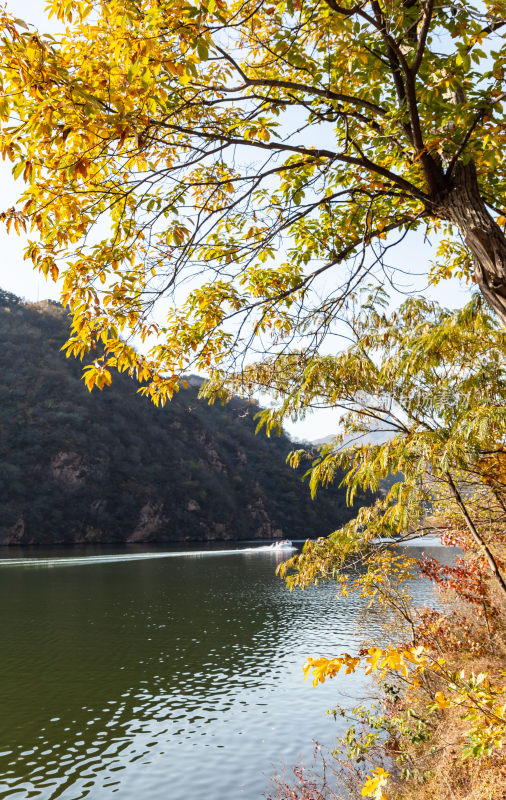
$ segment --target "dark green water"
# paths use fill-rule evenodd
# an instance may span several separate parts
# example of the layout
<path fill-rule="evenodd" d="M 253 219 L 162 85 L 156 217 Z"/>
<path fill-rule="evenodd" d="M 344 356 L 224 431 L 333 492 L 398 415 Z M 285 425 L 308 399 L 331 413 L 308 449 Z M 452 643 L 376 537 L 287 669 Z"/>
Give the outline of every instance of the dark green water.
<path fill-rule="evenodd" d="M 291 595 L 273 573 L 279 555 L 265 552 L 182 555 L 168 558 L 86 562 L 6 566 L 4 556 L 25 556 L 11 551 L 0 555 L 0 798 L 132 800 L 259 800 L 269 785 L 268 777 L 302 759 L 310 762 L 314 739 L 330 745 L 339 728 L 324 712 L 346 694 L 360 696 L 366 680 L 360 675 L 347 676 L 316 689 L 303 681 L 301 666 L 307 656 L 352 651 L 363 638 L 374 634 L 374 614 L 364 620 L 356 598 L 337 598 L 331 586 Z M 429 597 L 431 589 L 421 582 L 417 588 L 420 598 Z M 57 554 L 72 557 L 76 550 Z"/>

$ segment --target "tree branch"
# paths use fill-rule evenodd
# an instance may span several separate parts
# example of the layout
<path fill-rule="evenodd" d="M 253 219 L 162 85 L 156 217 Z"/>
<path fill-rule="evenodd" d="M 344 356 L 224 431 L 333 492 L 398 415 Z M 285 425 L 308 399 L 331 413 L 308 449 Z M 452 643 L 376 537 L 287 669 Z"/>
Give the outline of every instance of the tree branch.
<path fill-rule="evenodd" d="M 445 475 L 447 483 L 462 514 L 469 530 L 480 551 L 483 553 L 489 565 L 490 569 L 499 585 L 503 594 L 506 598 L 506 583 L 500 572 L 496 562 L 491 552 L 473 522 L 468 512 L 464 502 L 457 487 L 454 482 L 450 473 L 447 471 Z"/>
<path fill-rule="evenodd" d="M 433 12 L 434 4 L 434 0 L 427 0 L 423 18 L 422 25 L 415 54 L 415 56 L 411 65 L 411 71 L 414 76 L 417 73 L 422 61 Z"/>
<path fill-rule="evenodd" d="M 386 110 L 375 104 L 364 99 L 339 93 L 334 91 L 287 80 L 260 78 L 252 78 L 247 75 L 233 57 L 217 45 L 214 45 L 215 49 L 234 67 L 243 80 L 245 85 L 252 86 L 283 88 L 293 91 L 298 91 L 357 106 L 385 116 Z M 216 91 L 222 91 L 228 93 L 243 91 L 246 86 L 234 87 L 221 87 L 211 86 L 210 88 Z"/>
<path fill-rule="evenodd" d="M 476 127 L 494 104 L 500 102 L 506 98 L 506 92 L 505 92 L 497 98 L 494 102 L 489 104 L 478 113 L 467 131 L 461 144 L 452 158 L 447 169 L 446 174 L 449 178 L 453 170 Z"/>
<path fill-rule="evenodd" d="M 306 147 L 285 144 L 281 142 L 265 142 L 229 136 L 219 131 L 215 132 L 191 129 L 177 124 L 169 123 L 154 122 L 154 125 L 159 125 L 168 129 L 193 136 L 197 135 L 210 141 L 223 141 L 230 145 L 252 147 L 273 152 L 280 152 L 295 153 L 317 159 L 321 158 L 361 167 L 390 181 L 413 197 L 425 203 L 430 199 L 424 192 L 407 180 L 365 157 L 358 158 L 322 148 L 313 149 Z"/>

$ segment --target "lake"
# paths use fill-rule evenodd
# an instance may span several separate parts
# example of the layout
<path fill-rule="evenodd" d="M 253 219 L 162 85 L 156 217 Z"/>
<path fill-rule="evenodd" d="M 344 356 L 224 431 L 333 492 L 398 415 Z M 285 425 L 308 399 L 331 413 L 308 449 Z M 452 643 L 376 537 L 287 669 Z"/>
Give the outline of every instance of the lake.
<path fill-rule="evenodd" d="M 0 550 L 0 798 L 130 800 L 259 800 L 269 787 L 269 777 L 303 760 L 310 764 L 315 739 L 329 746 L 342 727 L 324 712 L 338 702 L 349 704 L 370 690 L 362 674 L 346 675 L 315 689 L 303 681 L 302 666 L 306 657 L 353 652 L 363 640 L 374 636 L 378 623 L 375 612 L 365 612 L 356 597 L 335 597 L 335 587 L 329 585 L 291 594 L 273 571 L 281 555 L 263 550 L 168 553 L 150 546 L 157 558 L 146 558 L 146 549 L 128 550 L 101 549 L 33 550 L 29 553 L 8 549 Z M 432 602 L 432 587 L 422 579 L 415 586 L 420 602 Z M 424 546 L 424 551 L 447 561 L 453 557 L 447 548 Z M 409 546 L 408 553 L 420 555 L 422 548 Z"/>

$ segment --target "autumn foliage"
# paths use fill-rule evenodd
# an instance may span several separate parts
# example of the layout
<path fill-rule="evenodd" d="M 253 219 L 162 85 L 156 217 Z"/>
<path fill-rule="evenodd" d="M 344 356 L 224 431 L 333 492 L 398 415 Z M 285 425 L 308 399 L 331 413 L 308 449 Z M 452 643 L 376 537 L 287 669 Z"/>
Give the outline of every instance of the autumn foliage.
<path fill-rule="evenodd" d="M 474 281 L 499 318 L 506 322 L 506 250 L 504 89 L 506 8 L 504 0 L 439 5 L 429 0 L 370 2 L 324 0 L 50 0 L 47 10 L 60 21 L 63 33 L 50 37 L 4 11 L 0 15 L 0 150 L 20 184 L 19 201 L 0 215 L 9 231 L 29 231 L 26 256 L 43 275 L 61 279 L 61 299 L 74 316 L 67 352 L 79 357 L 103 347 L 85 374 L 88 387 L 107 387 L 115 368 L 146 382 L 143 390 L 158 404 L 171 397 L 188 370 L 222 376 L 249 360 L 303 345 L 313 353 L 332 332 L 348 297 L 363 283 L 396 281 L 389 252 L 404 240 L 417 249 L 425 239 L 432 243 L 426 271 L 432 283 L 456 275 Z"/>
<path fill-rule="evenodd" d="M 333 479 L 338 467 L 348 470 L 343 482 L 351 495 L 360 487 L 376 487 L 389 472 L 398 477 L 380 500 L 327 538 L 307 543 L 302 551 L 278 569 L 292 589 L 331 579 L 343 595 L 357 593 L 371 606 L 388 612 L 389 626 L 384 641 L 355 653 L 312 656 L 303 668 L 315 686 L 331 678 L 345 682 L 348 673 L 361 669 L 375 677 L 383 692 L 375 710 L 360 706 L 351 712 L 340 710 L 353 724 L 338 746 L 340 756 L 362 765 L 354 784 L 357 793 L 375 800 L 497 798 L 497 785 L 506 785 L 501 751 L 506 740 L 505 628 L 506 618 L 506 532 L 504 335 L 475 300 L 464 310 L 452 313 L 433 308 L 424 302 L 411 300 L 389 317 L 370 306 L 352 323 L 356 342 L 338 358 L 312 360 L 297 377 L 278 367 L 271 372 L 284 404 L 263 413 L 260 423 L 274 428 L 287 413 L 325 397 L 343 410 L 343 433 L 322 449 L 308 471 L 313 491 Z M 407 558 L 394 542 L 428 534 L 439 535 L 444 545 L 460 548 L 450 563 L 440 563 L 435 557 Z M 416 574 L 431 581 L 440 596 L 435 608 L 416 608 L 409 587 Z M 371 427 L 391 432 L 385 443 L 375 444 L 362 441 Z M 378 532 L 394 537 L 388 545 L 378 542 Z M 250 369 L 252 380 L 266 373 L 258 367 Z M 293 463 L 301 463 L 304 452 L 293 453 Z"/>
<path fill-rule="evenodd" d="M 363 668 L 390 686 L 382 712 L 356 711 L 362 725 L 380 733 L 346 741 L 350 755 L 367 761 L 361 794 L 375 799 L 463 797 L 469 774 L 449 796 L 432 757 L 478 759 L 481 773 L 497 785 L 497 755 L 506 733 L 504 675 L 497 663 L 504 649 L 506 490 L 506 249 L 504 92 L 506 3 L 502 0 L 435 4 L 432 0 L 312 0 L 51 0 L 48 7 L 66 29 L 58 37 L 46 37 L 1 10 L 0 67 L 0 150 L 21 186 L 17 204 L 0 215 L 9 231 L 29 233 L 25 255 L 42 274 L 62 281 L 61 299 L 73 316 L 66 354 L 89 359 L 84 375 L 88 389 L 109 387 L 114 370 L 131 374 L 157 406 L 173 396 L 190 370 L 209 376 L 204 395 L 225 400 L 234 392 L 270 391 L 276 405 L 260 414 L 259 425 L 272 434 L 318 405 L 342 410 L 342 431 L 308 468 L 312 494 L 342 475 L 349 499 L 390 482 L 382 497 L 329 537 L 310 543 L 282 569 L 291 589 L 333 579 L 343 593 L 357 592 L 374 605 L 391 610 L 399 624 L 398 637 L 356 654 L 315 655 L 306 665 L 317 682 Z M 425 239 L 434 245 L 425 275 L 432 284 L 453 275 L 475 283 L 481 294 L 456 313 L 414 296 L 392 313 L 383 287 L 396 279 L 389 251 L 404 240 L 417 248 Z M 450 568 L 425 559 L 418 568 L 456 602 L 444 610 L 414 610 L 408 587 L 415 565 L 375 544 L 377 537 L 405 538 L 437 531 L 463 545 L 463 558 Z M 371 429 L 388 434 L 380 445 L 363 439 Z M 290 456 L 293 467 L 309 458 L 302 448 Z M 346 348 L 336 353 L 332 335 L 343 335 Z"/>

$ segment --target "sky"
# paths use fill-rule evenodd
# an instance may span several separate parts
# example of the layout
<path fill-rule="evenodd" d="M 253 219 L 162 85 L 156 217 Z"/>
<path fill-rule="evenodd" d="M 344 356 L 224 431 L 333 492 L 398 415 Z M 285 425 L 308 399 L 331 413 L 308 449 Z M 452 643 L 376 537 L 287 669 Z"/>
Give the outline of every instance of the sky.
<path fill-rule="evenodd" d="M 46 280 L 31 268 L 31 262 L 23 261 L 23 252 L 27 237 L 17 235 L 12 229 L 9 236 L 3 227 L 0 231 L 0 288 L 13 293 L 29 301 L 38 301 L 46 299 L 59 300 L 58 285 Z M 311 441 L 337 433 L 339 413 L 333 410 L 321 410 L 307 415 L 306 419 L 285 425 L 287 431 L 293 439 Z M 461 307 L 469 297 L 469 288 L 455 280 L 445 282 L 428 290 L 423 279 L 405 279 L 404 291 L 408 294 L 421 291 L 449 307 Z M 7 7 L 15 16 L 35 25 L 43 32 L 52 33 L 57 32 L 58 24 L 54 19 L 48 20 L 44 10 L 46 0 L 7 0 Z M 397 250 L 396 261 L 399 266 L 405 267 L 414 273 L 425 271 L 429 260 L 433 257 L 430 248 L 421 241 L 411 240 L 411 244 L 401 244 Z M 0 161 L 0 211 L 13 206 L 22 185 L 20 180 L 14 182 L 11 172 L 12 164 Z M 396 299 L 400 301 L 404 298 L 400 293 Z"/>

